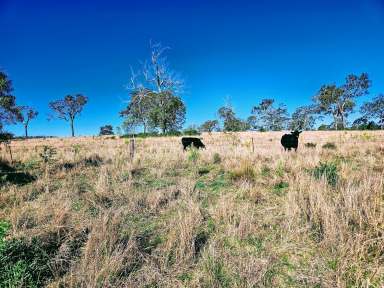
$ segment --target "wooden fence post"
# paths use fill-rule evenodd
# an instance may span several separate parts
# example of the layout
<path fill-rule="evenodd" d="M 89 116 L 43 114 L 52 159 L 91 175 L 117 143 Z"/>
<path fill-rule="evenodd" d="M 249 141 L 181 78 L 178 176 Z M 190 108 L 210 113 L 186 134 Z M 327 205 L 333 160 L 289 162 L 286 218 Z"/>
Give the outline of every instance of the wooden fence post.
<path fill-rule="evenodd" d="M 252 142 L 252 153 L 254 153 L 254 141 L 253 137 L 251 138 Z"/>
<path fill-rule="evenodd" d="M 135 151 L 135 140 L 136 139 L 132 138 L 130 140 L 130 146 L 129 144 L 130 150 L 130 158 L 132 162 L 134 157 Z"/>

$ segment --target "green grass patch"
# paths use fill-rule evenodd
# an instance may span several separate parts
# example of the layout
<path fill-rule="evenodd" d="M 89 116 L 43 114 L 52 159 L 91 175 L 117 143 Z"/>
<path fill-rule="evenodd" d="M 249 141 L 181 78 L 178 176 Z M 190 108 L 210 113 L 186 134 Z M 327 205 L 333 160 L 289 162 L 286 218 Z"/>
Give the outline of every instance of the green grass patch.
<path fill-rule="evenodd" d="M 323 162 L 325 163 L 320 162 L 320 164 L 312 170 L 312 174 L 315 178 L 319 180 L 323 178 L 325 178 L 328 184 L 334 187 L 335 187 L 339 179 L 338 170 L 337 166 L 335 163 L 331 162 Z"/>
<path fill-rule="evenodd" d="M 285 194 L 289 186 L 289 184 L 287 182 L 281 181 L 277 183 L 276 183 L 273 188 L 273 193 L 278 196 L 281 196 Z"/>

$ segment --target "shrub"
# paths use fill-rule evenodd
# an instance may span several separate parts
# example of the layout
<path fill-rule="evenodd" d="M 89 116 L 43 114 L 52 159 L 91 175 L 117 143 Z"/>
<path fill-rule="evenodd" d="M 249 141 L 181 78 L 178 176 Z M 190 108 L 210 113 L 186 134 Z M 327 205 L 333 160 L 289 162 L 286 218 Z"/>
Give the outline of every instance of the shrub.
<path fill-rule="evenodd" d="M 329 142 L 325 143 L 322 147 L 324 149 L 330 149 L 335 150 L 336 148 L 336 147 L 335 143 L 331 142 Z"/>
<path fill-rule="evenodd" d="M 288 188 L 289 186 L 290 185 L 286 182 L 281 181 L 281 182 L 278 183 L 274 185 L 273 190 L 274 194 L 278 195 L 279 196 L 283 195 Z"/>
<path fill-rule="evenodd" d="M 232 180 L 241 180 L 254 181 L 255 177 L 256 177 L 256 173 L 251 163 L 249 162 L 243 162 L 239 165 L 240 166 L 233 171 L 229 173 Z"/>
<path fill-rule="evenodd" d="M 188 160 L 195 163 L 198 159 L 200 155 L 199 156 L 199 152 L 197 148 L 196 148 L 193 147 L 189 149 L 188 154 Z"/>
<path fill-rule="evenodd" d="M 194 135 L 200 135 L 199 131 L 196 129 L 192 127 L 188 127 L 190 128 L 185 128 L 187 129 L 183 130 L 183 135 L 193 136 Z"/>
<path fill-rule="evenodd" d="M 214 153 L 213 158 L 213 163 L 216 164 L 222 163 L 221 162 L 222 160 L 220 154 L 216 153 Z"/>
<path fill-rule="evenodd" d="M 43 151 L 39 154 L 44 164 L 48 164 L 52 162 L 53 162 L 54 158 L 57 153 L 56 149 L 53 147 L 45 145 L 44 147 L 43 145 Z"/>
<path fill-rule="evenodd" d="M 338 179 L 339 179 L 337 167 L 335 163 L 321 163 L 320 161 L 320 164 L 312 170 L 312 174 L 316 179 L 320 179 L 324 177 L 327 181 L 328 184 L 332 186 L 336 186 Z"/>
<path fill-rule="evenodd" d="M 308 142 L 309 143 L 305 143 L 304 146 L 307 148 L 316 148 L 317 144 L 316 143 Z"/>

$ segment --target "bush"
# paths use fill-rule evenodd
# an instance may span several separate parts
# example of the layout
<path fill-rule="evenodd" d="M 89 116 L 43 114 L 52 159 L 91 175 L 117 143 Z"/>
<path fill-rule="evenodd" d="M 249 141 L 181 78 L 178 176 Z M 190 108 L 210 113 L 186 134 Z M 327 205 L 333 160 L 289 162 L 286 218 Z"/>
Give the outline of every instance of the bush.
<path fill-rule="evenodd" d="M 222 163 L 221 162 L 222 160 L 220 154 L 216 153 L 214 153 L 213 158 L 213 163 L 216 164 Z"/>
<path fill-rule="evenodd" d="M 331 142 L 329 142 L 325 143 L 322 147 L 324 149 L 328 149 L 335 150 L 336 148 L 336 147 L 335 143 Z"/>
<path fill-rule="evenodd" d="M 314 143 L 308 142 L 310 143 L 306 143 L 303 145 L 307 148 L 316 148 L 317 144 L 315 143 Z"/>
<path fill-rule="evenodd" d="M 188 154 L 188 160 L 195 163 L 198 159 L 199 157 L 199 152 L 197 148 L 192 147 L 192 148 L 189 149 Z"/>
<path fill-rule="evenodd" d="M 240 164 L 238 168 L 237 167 L 234 171 L 230 172 L 230 175 L 231 179 L 236 180 L 241 180 L 254 181 L 256 176 L 256 173 L 251 163 L 249 162 L 244 162 Z"/>
<path fill-rule="evenodd" d="M 192 127 L 191 127 L 189 128 L 188 128 L 184 130 L 183 131 L 183 135 L 193 136 L 194 135 L 200 135 L 199 131 L 196 129 Z"/>
<path fill-rule="evenodd" d="M 328 184 L 332 186 L 336 186 L 337 183 L 339 178 L 338 174 L 338 170 L 336 164 L 334 163 L 321 163 L 320 161 L 320 164 L 312 170 L 312 175 L 317 179 L 321 179 L 324 177 L 327 181 Z"/>

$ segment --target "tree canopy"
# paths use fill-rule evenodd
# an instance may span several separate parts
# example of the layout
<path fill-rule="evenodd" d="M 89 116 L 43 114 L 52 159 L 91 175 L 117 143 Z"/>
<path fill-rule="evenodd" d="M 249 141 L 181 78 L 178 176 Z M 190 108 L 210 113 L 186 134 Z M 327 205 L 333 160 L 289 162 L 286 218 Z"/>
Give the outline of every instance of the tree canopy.
<path fill-rule="evenodd" d="M 0 131 L 2 131 L 5 125 L 10 124 L 14 124 L 19 121 L 22 121 L 22 116 L 21 112 L 22 108 L 16 104 L 16 96 L 12 95 L 13 89 L 12 82 L 4 72 L 0 71 Z"/>
<path fill-rule="evenodd" d="M 249 121 L 252 120 L 252 126 L 256 129 L 270 131 L 276 131 L 285 129 L 287 127 L 288 115 L 287 109 L 284 104 L 280 104 L 276 107 L 274 107 L 274 99 L 263 99 L 257 106 L 253 107 L 251 113 L 253 114 L 253 118 L 249 118 Z"/>

